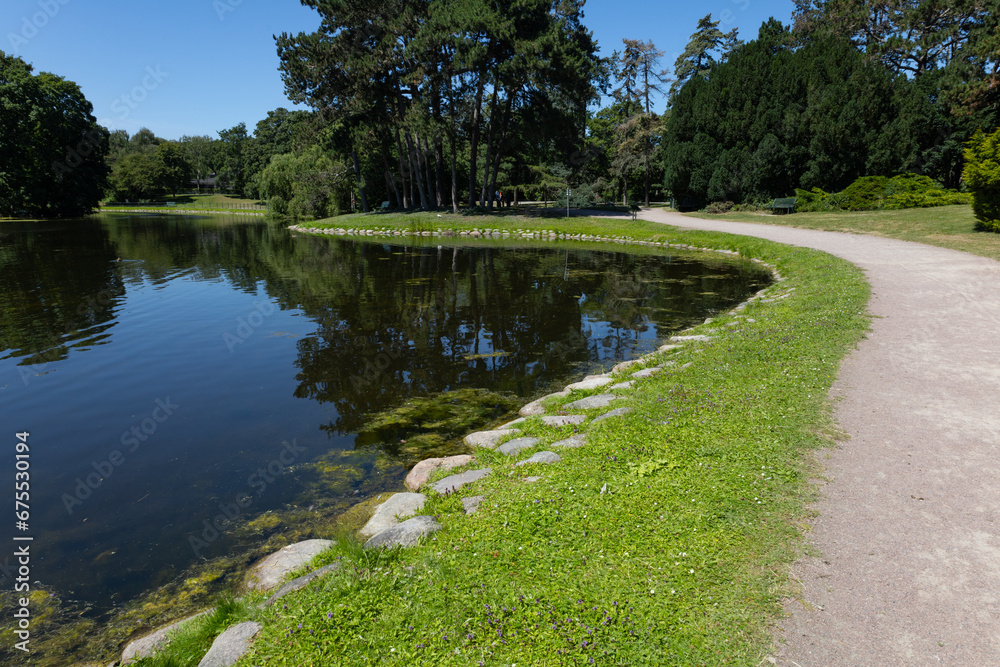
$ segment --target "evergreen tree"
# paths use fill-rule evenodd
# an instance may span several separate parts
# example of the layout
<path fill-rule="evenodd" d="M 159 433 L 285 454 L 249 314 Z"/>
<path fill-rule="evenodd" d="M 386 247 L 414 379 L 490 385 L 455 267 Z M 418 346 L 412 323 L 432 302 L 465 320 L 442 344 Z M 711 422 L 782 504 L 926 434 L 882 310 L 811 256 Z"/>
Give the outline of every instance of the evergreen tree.
<path fill-rule="evenodd" d="M 651 99 L 654 94 L 664 95 L 662 86 L 669 82 L 668 69 L 659 69 L 659 62 L 664 54 L 651 42 L 624 39 L 625 50 L 612 54 L 613 71 L 620 84 L 613 92 L 615 100 L 624 107 L 626 119 L 619 127 L 614 165 L 616 174 L 626 182 L 623 190 L 627 191 L 627 175 L 641 166 L 644 177 L 644 199 L 646 207 L 650 205 L 650 162 L 654 149 L 658 143 L 658 134 L 661 127 L 660 118 L 651 110 Z"/>
<path fill-rule="evenodd" d="M 876 63 L 869 62 L 849 41 L 833 36 L 818 36 L 802 48 L 790 49 L 790 32 L 773 19 L 762 27 L 758 38 L 735 52 L 727 62 L 716 65 L 706 76 L 691 80 L 676 95 L 664 134 L 665 185 L 677 199 L 693 198 L 701 202 L 761 200 L 791 194 L 795 188 L 840 190 L 860 176 L 890 174 L 915 167 L 927 138 L 927 119 L 933 116 L 931 104 L 914 82 L 894 76 Z"/>
<path fill-rule="evenodd" d="M 714 53 L 722 51 L 723 47 L 728 44 L 735 45 L 736 35 L 735 31 L 727 35 L 718 29 L 720 21 L 711 21 L 711 13 L 698 21 L 696 32 L 692 36 L 685 49 L 675 62 L 674 69 L 676 79 L 670 89 L 670 94 L 672 98 L 687 81 L 704 74 L 717 62 Z"/>

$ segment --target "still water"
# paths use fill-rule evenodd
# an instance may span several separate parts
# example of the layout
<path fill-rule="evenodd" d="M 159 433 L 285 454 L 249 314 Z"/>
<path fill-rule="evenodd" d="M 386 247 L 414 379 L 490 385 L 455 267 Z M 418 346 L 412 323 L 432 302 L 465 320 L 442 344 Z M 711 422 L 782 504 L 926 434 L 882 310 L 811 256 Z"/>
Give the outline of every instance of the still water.
<path fill-rule="evenodd" d="M 517 406 L 561 383 L 649 351 L 670 334 L 740 301 L 768 280 L 752 263 L 701 256 L 599 252 L 555 244 L 459 245 L 366 243 L 304 236 L 247 218 L 108 215 L 58 223 L 0 223 L 0 427 L 6 440 L 1 488 L 13 497 L 15 433 L 30 432 L 32 578 L 64 604 L 96 616 L 188 574 L 192 566 L 237 553 L 227 566 L 240 567 L 301 520 L 297 537 L 314 537 L 322 521 L 381 490 L 399 488 L 408 466 L 425 456 L 460 451 L 459 435 L 510 416 Z M 463 400 L 476 406 L 450 427 L 428 428 L 401 418 L 394 411 L 421 398 L 427 414 Z M 219 514 L 232 515 L 223 532 L 206 529 Z"/>

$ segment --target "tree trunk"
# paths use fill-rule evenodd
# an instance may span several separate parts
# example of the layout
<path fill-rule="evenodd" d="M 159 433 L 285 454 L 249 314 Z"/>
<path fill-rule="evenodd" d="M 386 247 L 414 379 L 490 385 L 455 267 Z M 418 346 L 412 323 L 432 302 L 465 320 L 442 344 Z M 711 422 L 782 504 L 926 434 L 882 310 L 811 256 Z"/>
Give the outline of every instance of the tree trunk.
<path fill-rule="evenodd" d="M 426 138 L 421 138 L 418 147 L 421 151 L 421 154 L 424 167 L 424 175 L 426 179 L 426 186 L 428 194 L 428 201 L 439 202 L 440 196 L 431 177 L 430 152 L 428 142 Z"/>
<path fill-rule="evenodd" d="M 415 148 L 413 138 L 407 133 L 405 138 L 410 159 L 411 180 L 416 184 L 420 199 L 421 208 L 425 210 L 429 210 L 427 195 L 421 175 L 421 168 L 418 150 Z M 413 134 L 416 138 L 416 133 Z M 419 137 L 417 143 L 419 144 Z"/>
<path fill-rule="evenodd" d="M 499 124 L 499 128 L 498 137 L 494 151 L 490 189 L 492 193 L 497 193 L 497 188 L 496 184 L 503 153 L 503 148 L 505 144 L 508 133 L 511 113 L 516 92 L 510 91 L 504 111 Z M 498 202 L 498 207 L 502 206 L 502 202 Z"/>
<path fill-rule="evenodd" d="M 650 186 L 649 163 L 649 139 L 647 139 L 647 144 L 644 157 L 645 164 L 644 168 L 645 172 L 645 205 L 648 209 L 650 205 Z"/>
<path fill-rule="evenodd" d="M 436 185 L 437 203 L 438 207 L 444 207 L 444 197 L 443 154 L 443 142 L 439 133 L 434 140 L 435 181 Z"/>
<path fill-rule="evenodd" d="M 351 154 L 352 158 L 354 172 L 359 191 L 360 198 L 363 212 L 368 213 L 370 209 L 368 205 L 357 155 L 356 149 L 352 148 Z"/>
<path fill-rule="evenodd" d="M 457 150 L 455 137 L 451 135 L 450 139 L 451 161 L 451 197 L 453 212 L 457 213 L 459 209 L 458 204 L 458 191 L 457 160 Z"/>
<path fill-rule="evenodd" d="M 407 180 L 407 171 L 404 162 L 404 152 L 398 128 L 395 128 L 395 135 L 397 147 L 398 166 L 402 183 L 403 197 L 403 208 L 407 209 L 411 208 L 412 196 L 412 187 Z"/>
<path fill-rule="evenodd" d="M 483 183 L 481 194 L 481 199 L 487 209 L 492 209 L 493 193 L 490 189 L 490 175 L 492 164 L 492 155 L 494 134 L 497 117 L 497 103 L 498 91 L 495 86 L 490 103 L 490 118 L 488 126 L 486 150 Z"/>
<path fill-rule="evenodd" d="M 480 130 L 479 126 L 480 124 L 481 108 L 485 82 L 485 72 L 481 72 L 479 78 L 474 102 L 470 140 L 469 190 L 468 201 L 469 208 L 475 207 L 476 179 L 478 149 Z"/>

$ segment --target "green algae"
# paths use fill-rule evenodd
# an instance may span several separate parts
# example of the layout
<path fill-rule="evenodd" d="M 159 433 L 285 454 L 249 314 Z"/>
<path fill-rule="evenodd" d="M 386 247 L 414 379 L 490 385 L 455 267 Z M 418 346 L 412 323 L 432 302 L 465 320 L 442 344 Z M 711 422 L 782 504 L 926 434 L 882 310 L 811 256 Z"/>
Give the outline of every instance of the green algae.
<path fill-rule="evenodd" d="M 511 393 L 497 392 L 479 388 L 466 388 L 408 400 L 401 406 L 372 415 L 365 426 L 358 433 L 355 446 L 377 449 L 409 466 L 425 458 L 447 456 L 468 452 L 461 438 L 466 434 L 514 413 L 523 401 Z"/>

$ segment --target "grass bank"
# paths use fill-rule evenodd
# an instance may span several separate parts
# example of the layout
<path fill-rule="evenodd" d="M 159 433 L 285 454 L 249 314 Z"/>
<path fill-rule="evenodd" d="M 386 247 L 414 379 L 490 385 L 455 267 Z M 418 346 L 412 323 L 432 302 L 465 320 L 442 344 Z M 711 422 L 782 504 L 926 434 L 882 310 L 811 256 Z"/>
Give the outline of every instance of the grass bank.
<path fill-rule="evenodd" d="M 881 211 L 796 213 L 788 215 L 773 215 L 769 213 L 732 213 L 712 215 L 702 213 L 688 214 L 693 217 L 742 222 L 751 222 L 820 230 L 872 235 L 922 243 L 961 251 L 994 259 L 1000 260 L 1000 234 L 975 230 L 975 218 L 969 205 Z"/>
<path fill-rule="evenodd" d="M 516 467 L 514 458 L 480 449 L 470 467 L 491 467 L 492 474 L 455 494 L 441 497 L 430 490 L 422 514 L 435 515 L 445 528 L 416 548 L 368 553 L 346 538 L 317 564 L 341 560 L 340 570 L 287 597 L 261 617 L 265 627 L 240 665 L 542 665 L 565 664 L 640 665 L 756 665 L 766 656 L 783 595 L 793 594 L 785 568 L 801 549 L 800 526 L 810 496 L 811 452 L 830 443 L 832 428 L 826 396 L 841 360 L 867 329 L 867 286 L 858 268 L 826 254 L 745 237 L 673 229 L 642 221 L 588 219 L 530 220 L 416 215 L 353 216 L 317 223 L 313 227 L 420 232 L 486 230 L 517 236 L 516 229 L 554 235 L 589 235 L 731 250 L 773 264 L 784 279 L 738 312 L 722 315 L 690 332 L 710 338 L 688 341 L 643 363 L 663 367 L 659 373 L 636 382 L 613 407 L 630 406 L 632 413 L 602 422 L 552 428 L 533 416 L 518 427 L 543 441 L 518 460 L 580 430 L 588 435 L 585 447 L 560 451 L 560 463 Z M 485 497 L 476 514 L 465 515 L 462 497 Z M 560 405 L 598 390 L 555 400 L 548 414 L 559 414 Z M 591 419 L 605 410 L 582 411 Z M 618 374 L 626 380 L 638 366 Z"/>
<path fill-rule="evenodd" d="M 102 204 L 101 210 L 108 212 L 119 210 L 139 210 L 155 212 L 194 213 L 233 213 L 244 212 L 262 216 L 265 212 L 259 200 L 248 199 L 221 194 L 185 194 L 166 196 L 161 199 L 163 203 L 149 204 L 138 203 L 125 206 L 109 206 Z"/>

